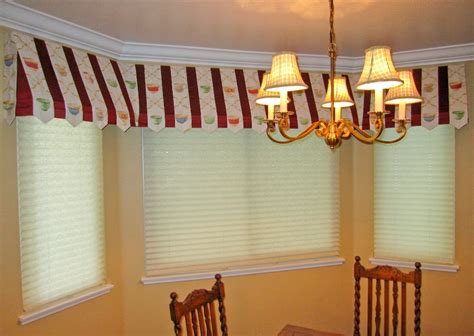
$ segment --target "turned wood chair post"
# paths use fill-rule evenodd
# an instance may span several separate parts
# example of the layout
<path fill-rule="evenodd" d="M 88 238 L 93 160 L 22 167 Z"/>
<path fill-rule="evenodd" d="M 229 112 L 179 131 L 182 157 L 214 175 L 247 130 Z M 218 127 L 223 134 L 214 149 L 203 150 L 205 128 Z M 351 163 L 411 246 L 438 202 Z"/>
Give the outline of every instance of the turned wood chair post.
<path fill-rule="evenodd" d="M 221 278 L 222 278 L 220 274 L 216 274 L 215 276 L 216 282 L 214 286 L 213 285 L 213 289 L 217 290 L 218 296 L 218 310 L 219 310 L 221 326 L 222 336 L 228 336 L 227 324 L 226 313 L 224 304 L 225 292 L 224 286 L 221 280 Z"/>
<path fill-rule="evenodd" d="M 355 260 L 354 269 L 355 286 L 354 303 L 354 336 L 360 336 L 360 268 L 362 267 L 360 263 L 360 257 L 356 256 Z"/>
<path fill-rule="evenodd" d="M 414 264 L 416 268 L 414 272 L 415 297 L 415 315 L 414 322 L 415 326 L 414 328 L 415 336 L 419 336 L 421 333 L 421 285 L 422 281 L 421 264 L 418 262 Z"/>
<path fill-rule="evenodd" d="M 182 331 L 180 323 L 180 319 L 176 315 L 178 301 L 177 303 L 177 293 L 173 292 L 169 295 L 172 300 L 170 304 L 170 312 L 171 318 L 174 324 L 174 331 L 176 336 L 180 336 L 182 335 Z"/>

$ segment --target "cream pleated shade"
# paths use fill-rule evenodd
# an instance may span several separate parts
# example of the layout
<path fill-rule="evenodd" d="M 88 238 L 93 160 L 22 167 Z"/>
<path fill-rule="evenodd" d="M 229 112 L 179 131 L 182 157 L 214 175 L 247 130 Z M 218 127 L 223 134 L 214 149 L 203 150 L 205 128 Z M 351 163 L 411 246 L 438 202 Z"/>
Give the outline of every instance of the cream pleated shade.
<path fill-rule="evenodd" d="M 267 79 L 267 83 L 266 90 L 271 92 L 292 91 L 297 91 L 307 89 L 308 87 L 304 82 L 301 76 L 298 65 L 296 53 L 291 52 L 281 52 L 273 56 L 272 60 L 271 77 Z"/>
<path fill-rule="evenodd" d="M 391 105 L 396 105 L 401 103 L 410 104 L 422 102 L 423 100 L 416 87 L 413 76 L 412 71 L 408 70 L 399 72 L 400 78 L 403 82 L 403 85 L 396 87 L 390 89 L 387 94 L 385 98 L 385 103 Z"/>
<path fill-rule="evenodd" d="M 266 72 L 263 76 L 262 83 L 259 89 L 256 100 L 256 103 L 262 105 L 279 105 L 280 103 L 280 96 L 278 92 L 270 92 L 266 90 L 265 89 L 267 84 L 268 78 L 271 74 L 270 72 Z"/>
<path fill-rule="evenodd" d="M 397 73 L 392 60 L 391 51 L 390 47 L 382 46 L 375 46 L 365 50 L 365 61 L 363 71 L 357 85 L 357 90 L 365 90 L 386 89 L 398 86 L 403 83 Z"/>
<path fill-rule="evenodd" d="M 349 94 L 346 83 L 346 79 L 343 77 L 334 77 L 334 106 L 343 108 L 344 107 L 349 107 L 355 105 Z M 331 86 L 329 80 L 327 93 L 324 101 L 321 107 L 330 108 L 331 106 Z"/>

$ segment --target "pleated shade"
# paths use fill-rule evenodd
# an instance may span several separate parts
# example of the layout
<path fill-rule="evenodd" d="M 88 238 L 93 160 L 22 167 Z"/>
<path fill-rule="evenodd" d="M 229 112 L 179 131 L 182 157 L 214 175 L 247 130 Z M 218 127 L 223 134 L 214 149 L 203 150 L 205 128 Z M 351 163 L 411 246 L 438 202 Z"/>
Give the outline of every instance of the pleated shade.
<path fill-rule="evenodd" d="M 280 103 L 280 96 L 278 92 L 270 92 L 266 90 L 265 89 L 267 84 L 268 78 L 271 74 L 270 72 L 266 72 L 263 76 L 262 83 L 259 89 L 256 100 L 256 103 L 262 105 L 279 105 Z"/>
<path fill-rule="evenodd" d="M 408 70 L 399 72 L 400 77 L 403 81 L 403 85 L 392 88 L 389 90 L 385 98 L 385 103 L 391 105 L 396 105 L 402 103 L 409 104 L 418 103 L 423 101 L 423 99 L 418 91 L 414 82 L 412 71 Z"/>
<path fill-rule="evenodd" d="M 273 56 L 272 60 L 271 77 L 267 79 L 267 83 L 266 90 L 271 92 L 292 91 L 297 91 L 307 89 L 308 87 L 302 79 L 299 69 L 296 54 L 292 52 L 281 52 Z"/>
<path fill-rule="evenodd" d="M 357 86 L 357 90 L 365 90 L 386 89 L 398 86 L 403 83 L 397 73 L 392 59 L 390 47 L 382 46 L 375 46 L 365 50 L 365 61 L 363 70 Z"/>
<path fill-rule="evenodd" d="M 346 83 L 346 79 L 343 77 L 334 77 L 334 107 L 346 107 L 353 106 L 354 103 L 349 94 Z M 329 80 L 327 93 L 324 101 L 321 107 L 330 108 L 331 106 L 331 86 Z"/>

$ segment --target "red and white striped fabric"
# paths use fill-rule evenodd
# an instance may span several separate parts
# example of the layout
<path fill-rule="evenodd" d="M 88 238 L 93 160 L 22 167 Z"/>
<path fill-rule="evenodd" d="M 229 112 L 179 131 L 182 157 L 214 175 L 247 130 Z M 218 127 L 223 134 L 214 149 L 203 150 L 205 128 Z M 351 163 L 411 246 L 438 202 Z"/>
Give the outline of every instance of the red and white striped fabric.
<path fill-rule="evenodd" d="M 176 128 L 184 131 L 194 128 L 202 128 L 210 132 L 218 128 L 229 128 L 233 133 L 248 127 L 258 132 L 265 132 L 265 108 L 254 103 L 264 71 L 247 69 L 216 68 L 152 64 L 135 64 L 120 62 L 32 37 L 18 32 L 8 32 L 5 42 L 3 107 L 6 119 L 10 124 L 16 116 L 34 115 L 45 123 L 55 117 L 66 119 L 74 126 L 83 121 L 94 122 L 100 129 L 109 124 L 115 124 L 124 131 L 131 127 L 148 127 L 156 132 L 164 128 Z M 458 128 L 468 123 L 465 73 L 464 64 L 454 64 L 447 66 L 432 66 L 413 70 L 416 84 L 425 101 L 421 104 L 413 104 L 406 110 L 412 126 L 421 126 L 431 129 L 440 124 L 451 124 Z M 290 93 L 289 109 L 297 113 L 290 117 L 290 128 L 303 129 L 316 120 L 329 118 L 329 110 L 321 107 L 328 85 L 328 73 L 303 72 L 302 77 L 310 89 L 303 91 Z M 355 106 L 343 110 L 343 117 L 366 129 L 370 128 L 369 111 L 373 109 L 373 97 L 370 92 L 353 91 L 360 74 L 345 75 L 350 93 L 355 102 Z M 397 108 L 387 105 L 386 127 L 392 127 Z"/>

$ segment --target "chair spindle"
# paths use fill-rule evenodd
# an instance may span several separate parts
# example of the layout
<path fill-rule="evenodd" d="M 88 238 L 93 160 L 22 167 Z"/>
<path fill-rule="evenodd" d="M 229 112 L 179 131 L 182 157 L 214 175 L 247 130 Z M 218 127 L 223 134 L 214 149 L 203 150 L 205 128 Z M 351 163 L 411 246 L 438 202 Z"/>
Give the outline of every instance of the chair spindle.
<path fill-rule="evenodd" d="M 193 336 L 192 332 L 191 317 L 189 313 L 188 312 L 185 316 L 186 328 L 187 336 Z"/>
<path fill-rule="evenodd" d="M 205 304 L 204 307 L 204 314 L 206 327 L 207 335 L 209 336 L 213 336 L 216 334 L 213 334 L 211 327 L 211 321 L 209 308 L 209 304 Z"/>
<path fill-rule="evenodd" d="M 389 282 L 388 280 L 384 280 L 384 336 L 389 336 L 389 327 L 390 323 L 389 318 L 389 312 L 390 308 L 389 303 Z"/>
<path fill-rule="evenodd" d="M 406 283 L 404 282 L 402 282 L 402 288 L 401 307 L 401 336 L 406 336 Z"/>
<path fill-rule="evenodd" d="M 381 305 L 380 301 L 381 289 L 381 283 L 380 279 L 376 279 L 376 311 L 375 320 L 376 330 L 375 334 L 376 336 L 380 336 L 381 313 Z"/>
<path fill-rule="evenodd" d="M 194 309 L 191 313 L 192 321 L 192 327 L 194 334 L 194 336 L 197 336 L 198 334 L 198 327 L 196 315 L 196 311 Z"/>
<path fill-rule="evenodd" d="M 218 335 L 217 322 L 215 311 L 215 307 L 213 302 L 210 302 L 209 304 L 210 308 L 211 318 L 212 325 L 213 335 Z"/>
<path fill-rule="evenodd" d="M 207 336 L 206 334 L 203 315 L 203 310 L 202 306 L 197 309 L 199 322 L 200 335 L 203 336 Z"/>
<path fill-rule="evenodd" d="M 398 332 L 398 286 L 397 281 L 393 281 L 393 307 L 392 311 L 393 315 L 392 323 L 393 327 L 393 336 L 397 336 Z"/>
<path fill-rule="evenodd" d="M 367 324 L 367 335 L 371 336 L 372 334 L 372 313 L 373 309 L 372 304 L 372 299 L 373 291 L 372 284 L 372 280 L 370 277 L 368 280 L 368 305 Z"/>

